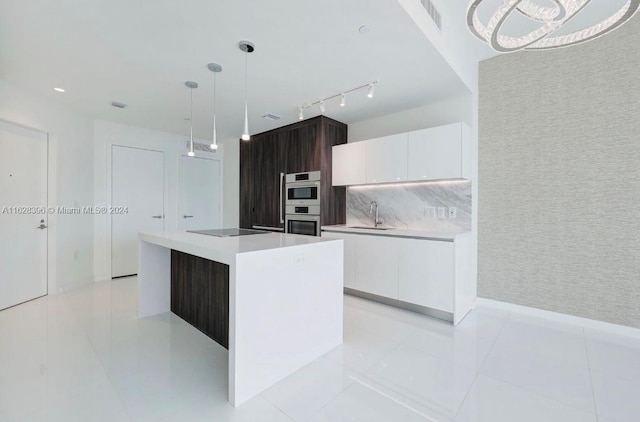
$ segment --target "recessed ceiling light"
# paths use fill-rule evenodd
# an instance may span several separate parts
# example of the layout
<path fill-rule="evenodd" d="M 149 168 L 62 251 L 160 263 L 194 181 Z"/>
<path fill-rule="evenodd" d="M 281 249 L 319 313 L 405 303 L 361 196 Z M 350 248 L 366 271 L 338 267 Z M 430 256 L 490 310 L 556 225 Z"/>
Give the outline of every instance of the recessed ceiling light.
<path fill-rule="evenodd" d="M 366 34 L 370 32 L 371 30 L 370 26 L 366 25 L 364 25 L 360 27 L 358 31 L 359 31 L 360 34 Z"/>
<path fill-rule="evenodd" d="M 64 93 L 65 91 L 65 89 L 57 87 L 54 87 L 54 90 L 58 92 Z"/>
<path fill-rule="evenodd" d="M 112 106 L 118 108 L 123 109 L 127 107 L 127 104 L 122 103 L 113 101 L 111 104 Z"/>

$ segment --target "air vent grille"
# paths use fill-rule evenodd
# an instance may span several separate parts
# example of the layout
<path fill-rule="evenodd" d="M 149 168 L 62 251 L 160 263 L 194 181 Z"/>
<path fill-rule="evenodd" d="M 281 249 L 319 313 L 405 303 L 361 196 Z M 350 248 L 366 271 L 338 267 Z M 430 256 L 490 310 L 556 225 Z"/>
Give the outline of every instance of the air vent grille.
<path fill-rule="evenodd" d="M 440 30 L 442 29 L 441 15 L 440 14 L 433 4 L 431 0 L 421 0 L 421 3 L 426 10 L 433 21 Z"/>
<path fill-rule="evenodd" d="M 280 119 L 282 117 L 269 113 L 264 115 L 261 117 L 267 120 L 276 121 Z"/>
<path fill-rule="evenodd" d="M 208 144 L 204 144 L 200 143 L 194 141 L 194 151 L 201 151 L 209 153 L 215 153 L 218 151 L 216 150 L 212 150 Z M 185 144 L 186 149 L 190 148 L 189 147 L 189 141 L 187 140 Z M 218 147 L 221 148 L 221 146 Z"/>

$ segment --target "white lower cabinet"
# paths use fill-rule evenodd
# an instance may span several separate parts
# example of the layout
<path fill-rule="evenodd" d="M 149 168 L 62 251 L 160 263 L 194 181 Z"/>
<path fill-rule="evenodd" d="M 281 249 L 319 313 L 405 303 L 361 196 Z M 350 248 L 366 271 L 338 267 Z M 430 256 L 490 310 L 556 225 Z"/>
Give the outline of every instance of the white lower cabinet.
<path fill-rule="evenodd" d="M 355 260 L 356 239 L 358 235 L 330 232 L 322 232 L 322 237 L 328 238 L 339 239 L 343 239 L 344 261 L 344 287 L 356 289 Z"/>
<path fill-rule="evenodd" d="M 355 246 L 356 289 L 369 293 L 389 298 L 398 299 L 398 247 L 401 242 L 398 238 L 380 236 L 356 235 L 356 239 Z"/>
<path fill-rule="evenodd" d="M 447 312 L 453 313 L 454 293 L 454 242 L 448 242 L 411 239 L 404 239 L 399 246 L 399 292 L 398 299 L 407 302 Z"/>
<path fill-rule="evenodd" d="M 470 269 L 471 257 L 471 236 L 457 236 L 455 241 L 445 241 L 374 235 L 322 231 L 322 237 L 344 239 L 344 286 L 355 290 L 387 298 L 398 300 L 398 306 L 402 306 L 400 302 L 416 305 L 452 314 L 453 321 L 456 326 L 472 308 L 476 298 L 476 288 Z"/>

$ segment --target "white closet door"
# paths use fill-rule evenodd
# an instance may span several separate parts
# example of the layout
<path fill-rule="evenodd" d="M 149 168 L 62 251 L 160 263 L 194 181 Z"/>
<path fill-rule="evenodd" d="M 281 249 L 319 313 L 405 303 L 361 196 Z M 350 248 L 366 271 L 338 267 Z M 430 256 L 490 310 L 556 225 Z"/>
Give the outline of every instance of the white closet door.
<path fill-rule="evenodd" d="M 179 224 L 181 229 L 190 230 L 212 229 L 221 227 L 220 172 L 220 162 L 216 160 L 182 156 L 180 164 L 180 195 Z"/>
<path fill-rule="evenodd" d="M 47 159 L 47 135 L 2 122 L 0 122 L 0 310 L 47 294 Z"/>
<path fill-rule="evenodd" d="M 138 270 L 138 232 L 147 231 L 161 231 L 164 227 L 164 152 L 117 146 L 112 146 L 112 206 L 118 211 L 117 207 L 126 207 L 126 213 L 112 213 L 112 234 L 111 257 L 112 277 L 118 277 L 137 274 Z"/>

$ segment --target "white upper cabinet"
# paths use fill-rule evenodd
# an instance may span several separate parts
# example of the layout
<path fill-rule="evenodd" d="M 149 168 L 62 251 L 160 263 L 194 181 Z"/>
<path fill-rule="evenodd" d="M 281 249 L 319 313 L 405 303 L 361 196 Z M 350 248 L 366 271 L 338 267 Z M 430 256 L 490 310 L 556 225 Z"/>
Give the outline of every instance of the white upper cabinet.
<path fill-rule="evenodd" d="M 449 125 L 431 128 L 408 133 L 408 180 L 429 180 L 462 178 L 471 179 L 471 130 L 464 122 Z"/>
<path fill-rule="evenodd" d="M 366 183 L 366 146 L 365 142 L 354 142 L 340 145 L 333 146 L 332 153 L 332 186 L 358 185 Z"/>
<path fill-rule="evenodd" d="M 366 141 L 366 183 L 376 183 L 401 182 L 407 180 L 407 174 L 408 134 L 404 133 L 370 140 Z"/>
<path fill-rule="evenodd" d="M 447 125 L 336 146 L 333 147 L 333 185 L 338 186 L 412 181 L 450 179 L 472 179 L 472 131 L 464 122 Z"/>

